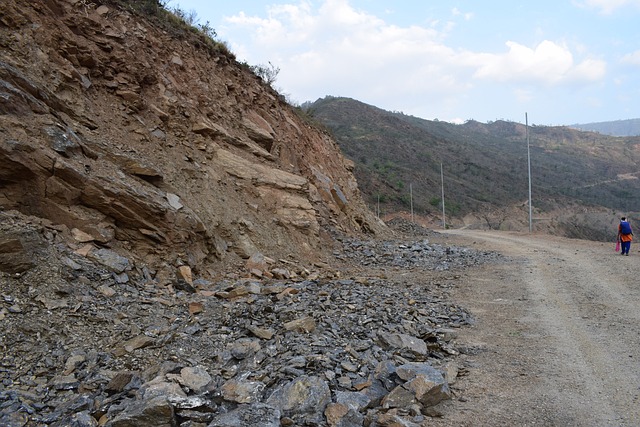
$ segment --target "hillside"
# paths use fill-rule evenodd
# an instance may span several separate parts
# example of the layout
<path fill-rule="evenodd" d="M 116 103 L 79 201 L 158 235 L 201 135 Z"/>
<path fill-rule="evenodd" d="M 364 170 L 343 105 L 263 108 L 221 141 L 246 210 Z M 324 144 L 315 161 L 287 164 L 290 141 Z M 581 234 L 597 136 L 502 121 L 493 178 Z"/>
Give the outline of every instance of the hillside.
<path fill-rule="evenodd" d="M 499 121 L 486 124 L 470 121 L 462 125 L 426 120 L 387 111 L 347 98 L 326 97 L 306 106 L 307 112 L 333 132 L 345 155 L 356 163 L 355 174 L 369 206 L 375 210 L 379 204 L 383 216 L 410 209 L 410 189 L 415 214 L 428 218 L 436 225 L 441 211 L 441 186 L 440 165 L 443 165 L 446 214 L 453 223 L 501 228 L 522 228 L 528 221 L 528 186 L 526 126 L 519 123 Z M 562 127 L 531 126 L 529 130 L 533 205 L 540 228 L 574 237 L 609 239 L 602 232 L 615 218 L 617 211 L 629 213 L 640 211 L 640 199 L 636 195 L 640 189 L 638 162 L 640 153 L 640 137 L 619 138 Z M 594 213 L 592 218 L 585 217 L 584 213 Z"/>
<path fill-rule="evenodd" d="M 636 136 L 640 135 L 640 119 L 629 119 L 625 120 L 618 120 L 614 121 L 580 124 L 576 124 L 569 126 L 578 130 L 597 132 L 605 135 L 618 136 Z"/>

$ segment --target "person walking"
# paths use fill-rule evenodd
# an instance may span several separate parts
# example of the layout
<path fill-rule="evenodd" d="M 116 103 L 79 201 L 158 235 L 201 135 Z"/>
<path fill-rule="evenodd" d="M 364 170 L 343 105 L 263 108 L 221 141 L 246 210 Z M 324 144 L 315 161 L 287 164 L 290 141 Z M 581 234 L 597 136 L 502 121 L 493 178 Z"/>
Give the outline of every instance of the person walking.
<path fill-rule="evenodd" d="M 618 235 L 617 237 L 621 244 L 621 255 L 625 255 L 628 256 L 632 239 L 633 239 L 633 232 L 630 224 L 627 220 L 626 217 L 622 217 L 620 223 L 618 227 Z"/>

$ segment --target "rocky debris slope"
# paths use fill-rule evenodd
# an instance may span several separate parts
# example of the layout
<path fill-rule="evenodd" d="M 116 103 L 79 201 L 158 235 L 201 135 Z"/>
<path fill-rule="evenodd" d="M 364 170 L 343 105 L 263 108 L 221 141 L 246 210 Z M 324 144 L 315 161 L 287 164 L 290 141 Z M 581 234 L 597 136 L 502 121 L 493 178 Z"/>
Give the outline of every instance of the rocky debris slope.
<path fill-rule="evenodd" d="M 496 259 L 493 254 L 430 243 L 426 240 L 374 242 L 342 238 L 343 249 L 325 263 L 302 265 L 288 259 L 251 258 L 242 273 L 229 274 L 217 281 L 208 281 L 183 266 L 174 266 L 181 279 L 163 287 L 154 278 L 153 271 L 107 249 L 86 253 L 64 243 L 54 226 L 16 212 L 0 213 L 2 234 L 0 242 L 0 348 L 0 425 L 12 427 L 41 426 L 260 426 L 298 425 L 360 426 L 421 425 L 429 415 L 436 415 L 438 402 L 452 397 L 450 386 L 463 371 L 456 364 L 455 330 L 470 323 L 469 313 L 449 300 L 448 293 L 465 267 Z"/>
<path fill-rule="evenodd" d="M 450 398 L 456 375 L 454 331 L 469 321 L 466 311 L 447 300 L 447 290 L 456 283 L 456 270 L 492 259 L 492 255 L 431 244 L 425 232 L 418 239 L 369 241 L 363 236 L 390 237 L 390 231 L 365 208 L 351 172 L 353 165 L 344 159 L 333 139 L 304 122 L 277 94 L 223 49 L 202 48 L 202 38 L 161 27 L 112 2 L 7 0 L 0 3 L 0 407 L 0 426 L 126 426 L 369 425 L 414 425 L 437 412 L 438 401 Z"/>
<path fill-rule="evenodd" d="M 114 251 L 127 258 L 151 265 L 157 270 L 179 261 L 211 279 L 219 265 L 241 262 L 259 251 L 276 259 L 294 252 L 300 260 L 313 258 L 329 244 L 322 239 L 327 226 L 347 232 L 383 233 L 385 228 L 364 206 L 351 171 L 353 164 L 343 158 L 335 141 L 306 123 L 279 95 L 223 48 L 203 47 L 202 38 L 176 27 L 169 31 L 113 2 L 5 0 L 0 6 L 0 207 L 48 220 L 70 239 Z"/>

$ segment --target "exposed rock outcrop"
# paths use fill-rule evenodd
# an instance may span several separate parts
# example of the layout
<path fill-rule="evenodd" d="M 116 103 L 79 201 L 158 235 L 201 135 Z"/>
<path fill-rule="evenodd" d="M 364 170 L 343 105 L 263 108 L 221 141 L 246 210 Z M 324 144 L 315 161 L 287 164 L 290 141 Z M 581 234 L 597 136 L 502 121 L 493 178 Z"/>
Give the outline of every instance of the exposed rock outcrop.
<path fill-rule="evenodd" d="M 316 256 L 324 247 L 323 230 L 330 226 L 348 232 L 383 232 L 384 228 L 364 206 L 350 168 L 334 141 L 299 118 L 293 109 L 248 69 L 237 64 L 230 54 L 199 48 L 198 39 L 187 35 L 177 38 L 114 4 L 61 0 L 27 2 L 7 0 L 0 7 L 0 207 L 49 220 L 81 245 L 109 248 L 147 264 L 157 264 L 159 259 L 174 265 L 186 264 L 203 275 L 215 262 L 235 262 L 259 252 L 275 258 L 293 254 L 301 259 Z"/>

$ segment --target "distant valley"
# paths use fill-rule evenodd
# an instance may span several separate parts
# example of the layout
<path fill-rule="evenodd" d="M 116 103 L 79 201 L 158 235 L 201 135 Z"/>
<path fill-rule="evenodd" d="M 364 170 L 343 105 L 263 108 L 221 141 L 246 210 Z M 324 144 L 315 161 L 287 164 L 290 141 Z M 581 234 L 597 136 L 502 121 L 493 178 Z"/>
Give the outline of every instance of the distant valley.
<path fill-rule="evenodd" d="M 338 142 L 345 155 L 355 163 L 355 175 L 369 207 L 383 216 L 412 212 L 415 216 L 436 226 L 441 219 L 442 204 L 441 191 L 444 186 L 445 200 L 445 215 L 453 225 L 523 230 L 528 222 L 528 179 L 527 128 L 524 124 L 504 121 L 482 123 L 471 121 L 458 125 L 445 122 L 426 120 L 380 109 L 349 98 L 325 97 L 302 107 L 312 118 L 325 126 Z M 584 131 L 569 126 L 528 126 L 530 148 L 533 209 L 538 228 L 568 236 L 607 240 L 610 226 L 621 211 L 631 216 L 640 211 L 640 167 L 640 136 L 613 137 L 600 132 Z"/>

